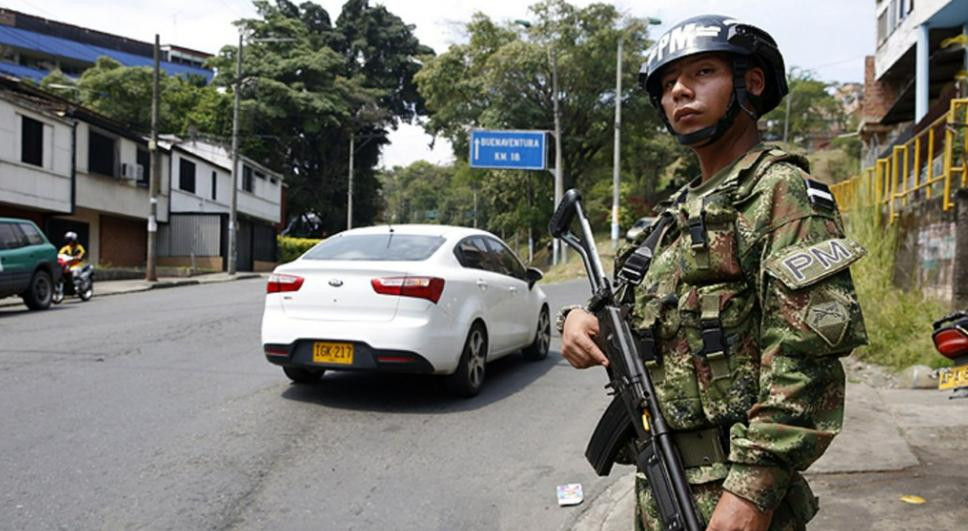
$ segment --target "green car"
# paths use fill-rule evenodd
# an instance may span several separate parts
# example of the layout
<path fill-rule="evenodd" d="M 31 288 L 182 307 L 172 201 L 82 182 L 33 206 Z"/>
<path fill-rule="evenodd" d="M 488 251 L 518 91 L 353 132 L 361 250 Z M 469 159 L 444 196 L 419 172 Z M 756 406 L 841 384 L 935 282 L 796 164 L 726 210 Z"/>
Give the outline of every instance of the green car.
<path fill-rule="evenodd" d="M 61 271 L 57 259 L 57 251 L 33 222 L 26 220 L 0 217 L 0 298 L 19 295 L 31 310 L 47 309 L 51 303 L 55 284 L 60 279 Z"/>

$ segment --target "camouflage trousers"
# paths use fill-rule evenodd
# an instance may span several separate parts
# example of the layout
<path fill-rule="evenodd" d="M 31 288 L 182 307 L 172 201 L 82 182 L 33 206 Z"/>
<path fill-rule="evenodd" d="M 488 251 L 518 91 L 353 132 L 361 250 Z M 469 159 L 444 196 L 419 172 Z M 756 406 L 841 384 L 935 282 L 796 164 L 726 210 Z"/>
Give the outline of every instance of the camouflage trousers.
<path fill-rule="evenodd" d="M 804 479 L 798 473 L 792 482 L 787 494 L 774 511 L 769 531 L 800 531 L 806 529 L 806 523 L 818 512 L 817 500 Z M 647 481 L 642 473 L 637 473 L 635 487 L 636 498 L 635 531 L 659 531 L 663 530 L 653 495 Z M 723 491 L 723 479 L 706 483 L 691 485 L 693 497 L 705 521 L 708 522 L 716 506 Z"/>

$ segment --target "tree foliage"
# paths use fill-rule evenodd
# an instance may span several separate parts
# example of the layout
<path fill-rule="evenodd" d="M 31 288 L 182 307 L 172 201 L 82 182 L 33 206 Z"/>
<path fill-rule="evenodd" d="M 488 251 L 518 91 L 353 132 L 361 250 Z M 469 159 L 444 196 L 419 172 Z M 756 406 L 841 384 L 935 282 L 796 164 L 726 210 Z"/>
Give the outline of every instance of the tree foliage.
<path fill-rule="evenodd" d="M 789 99 L 789 121 L 788 140 L 800 144 L 804 143 L 814 136 L 827 133 L 832 129 L 845 126 L 846 117 L 840 105 L 829 92 L 832 84 L 818 80 L 810 70 L 791 67 L 788 73 L 789 94 L 785 97 Z M 778 107 L 763 117 L 767 128 L 766 137 L 773 140 L 783 139 L 785 124 L 788 118 L 787 113 L 788 100 L 784 99 Z"/>
<path fill-rule="evenodd" d="M 479 12 L 465 26 L 468 42 L 455 45 L 426 63 L 415 79 L 430 111 L 426 131 L 452 141 L 457 159 L 467 160 L 469 128 L 554 130 L 553 70 L 557 65 L 565 184 L 589 191 L 611 185 L 617 42 L 623 40 L 622 71 L 622 115 L 621 174 L 629 197 L 641 197 L 634 210 L 643 212 L 658 199 L 666 166 L 687 154 L 665 132 L 644 91 L 636 82 L 643 55 L 648 45 L 646 20 L 623 15 L 614 6 L 601 3 L 579 8 L 561 0 L 546 0 L 531 6 L 532 22 L 498 22 Z M 532 227 L 542 231 L 553 209 L 553 179 L 548 173 L 473 170 L 479 192 L 496 214 L 486 220 L 493 231 Z M 611 209 L 611 194 L 593 200 L 595 222 L 604 222 Z"/>
<path fill-rule="evenodd" d="M 380 207 L 375 169 L 389 130 L 423 112 L 423 105 L 411 80 L 419 65 L 418 58 L 433 53 L 413 36 L 413 28 L 382 6 L 371 6 L 367 0 L 348 0 L 334 25 L 325 9 L 308 1 L 297 6 L 287 0 L 254 2 L 260 17 L 237 22 L 248 41 L 243 51 L 242 116 L 245 152 L 273 167 L 285 169 L 289 184 L 289 207 L 294 212 L 313 212 L 320 218 L 325 232 L 332 233 L 345 228 L 350 135 L 354 135 L 354 226 L 372 222 Z M 234 91 L 237 46 L 225 46 L 211 64 L 219 71 L 215 84 Z"/>

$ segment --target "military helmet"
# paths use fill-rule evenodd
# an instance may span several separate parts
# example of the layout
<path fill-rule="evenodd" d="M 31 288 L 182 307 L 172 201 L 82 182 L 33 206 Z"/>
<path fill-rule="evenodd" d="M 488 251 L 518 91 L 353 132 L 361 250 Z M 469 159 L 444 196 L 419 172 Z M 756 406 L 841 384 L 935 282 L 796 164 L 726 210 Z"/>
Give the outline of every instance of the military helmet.
<path fill-rule="evenodd" d="M 660 112 L 667 127 L 683 143 L 689 145 L 702 141 L 707 144 L 719 138 L 731 125 L 739 110 L 750 112 L 750 101 L 745 82 L 745 72 L 753 66 L 762 67 L 766 77 L 765 91 L 757 98 L 756 113 L 761 116 L 776 107 L 788 91 L 783 58 L 774 40 L 767 32 L 729 17 L 718 15 L 701 15 L 684 20 L 662 35 L 648 51 L 647 58 L 640 69 L 639 82 L 648 92 L 652 105 Z M 662 90 L 660 80 L 662 68 L 675 61 L 692 55 L 716 52 L 729 54 L 733 62 L 734 91 L 732 100 L 726 114 L 718 124 L 688 135 L 678 135 L 672 128 L 661 106 Z"/>

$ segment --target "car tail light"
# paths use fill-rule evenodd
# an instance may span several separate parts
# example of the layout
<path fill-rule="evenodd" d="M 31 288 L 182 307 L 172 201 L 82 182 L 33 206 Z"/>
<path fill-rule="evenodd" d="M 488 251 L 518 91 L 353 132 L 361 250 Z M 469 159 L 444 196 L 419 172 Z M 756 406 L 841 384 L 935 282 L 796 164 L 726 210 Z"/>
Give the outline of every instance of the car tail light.
<path fill-rule="evenodd" d="M 265 354 L 271 356 L 279 356 L 286 357 L 289 355 L 289 351 L 288 347 L 284 346 L 279 346 L 265 345 L 264 350 Z"/>
<path fill-rule="evenodd" d="M 441 296 L 445 282 L 443 278 L 415 276 L 416 277 L 393 277 L 375 278 L 370 281 L 375 292 L 380 294 L 413 297 L 426 299 L 436 304 Z"/>
<path fill-rule="evenodd" d="M 951 360 L 962 356 L 968 355 L 968 334 L 959 328 L 944 328 L 933 333 L 933 340 L 937 350 L 943 355 Z"/>
<path fill-rule="evenodd" d="M 298 291 L 304 282 L 304 278 L 299 276 L 273 273 L 269 275 L 267 286 L 267 293 L 291 292 Z"/>

